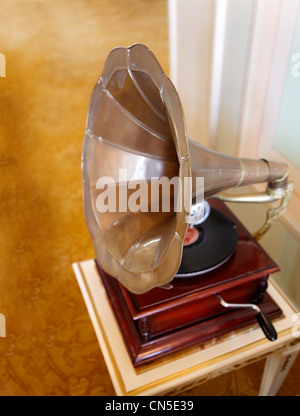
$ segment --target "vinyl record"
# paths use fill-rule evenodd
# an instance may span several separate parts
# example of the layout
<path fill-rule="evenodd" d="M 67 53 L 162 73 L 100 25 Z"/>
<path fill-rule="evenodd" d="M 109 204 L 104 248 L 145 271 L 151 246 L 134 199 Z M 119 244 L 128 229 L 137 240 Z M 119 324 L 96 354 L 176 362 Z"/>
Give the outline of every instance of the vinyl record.
<path fill-rule="evenodd" d="M 212 207 L 207 221 L 195 227 L 199 230 L 199 237 L 193 244 L 184 247 L 181 265 L 175 277 L 183 278 L 196 276 L 214 269 L 218 267 L 228 260 L 235 250 L 238 240 L 238 232 L 235 224 L 224 214 Z"/>

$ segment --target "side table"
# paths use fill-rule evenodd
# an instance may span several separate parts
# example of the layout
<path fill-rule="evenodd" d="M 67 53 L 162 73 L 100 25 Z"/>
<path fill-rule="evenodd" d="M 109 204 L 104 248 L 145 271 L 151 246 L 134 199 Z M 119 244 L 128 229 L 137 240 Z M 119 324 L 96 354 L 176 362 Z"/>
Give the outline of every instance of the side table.
<path fill-rule="evenodd" d="M 117 395 L 121 396 L 130 395 L 136 396 L 141 395 L 174 395 L 193 387 L 212 378 L 262 359 L 267 358 L 260 388 L 259 395 L 275 395 L 291 367 L 300 349 L 300 334 L 295 330 L 295 319 L 297 312 L 270 278 L 268 292 L 283 311 L 283 315 L 273 322 L 278 334 L 278 339 L 274 342 L 268 341 L 257 324 L 228 333 L 219 337 L 158 359 L 150 363 L 135 368 L 130 359 L 123 338 L 106 292 L 98 273 L 94 258 L 86 261 L 73 264 L 73 269 L 84 299 L 114 387 Z"/>

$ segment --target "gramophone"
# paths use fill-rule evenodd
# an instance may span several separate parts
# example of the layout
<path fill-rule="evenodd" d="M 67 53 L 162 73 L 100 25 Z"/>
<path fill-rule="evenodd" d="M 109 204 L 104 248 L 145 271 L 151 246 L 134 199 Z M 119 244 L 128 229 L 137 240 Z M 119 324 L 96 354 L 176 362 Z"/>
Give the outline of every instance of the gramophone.
<path fill-rule="evenodd" d="M 139 365 L 164 355 L 223 334 L 228 331 L 252 324 L 256 319 L 269 340 L 276 341 L 276 331 L 270 319 L 278 317 L 282 312 L 266 292 L 268 275 L 280 270 L 257 241 L 286 208 L 292 191 L 292 184 L 288 182 L 288 168 L 285 164 L 264 160 L 255 160 L 232 157 L 210 150 L 187 138 L 182 107 L 175 88 L 150 50 L 144 45 L 136 44 L 127 48 L 117 47 L 109 54 L 102 73 L 92 93 L 88 114 L 82 161 L 85 220 L 94 244 L 97 268 L 105 286 L 133 363 Z M 268 211 L 265 225 L 253 237 L 227 207 L 224 201 L 251 202 L 271 202 L 275 205 Z M 240 196 L 231 196 L 223 193 L 226 189 L 267 182 L 266 192 Z M 168 192 L 162 191 L 165 183 L 169 183 Z"/>

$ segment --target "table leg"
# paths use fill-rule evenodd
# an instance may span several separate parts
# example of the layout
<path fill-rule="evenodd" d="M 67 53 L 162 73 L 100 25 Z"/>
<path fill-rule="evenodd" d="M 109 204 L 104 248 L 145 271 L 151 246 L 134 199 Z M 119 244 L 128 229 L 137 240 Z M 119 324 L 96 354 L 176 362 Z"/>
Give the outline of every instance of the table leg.
<path fill-rule="evenodd" d="M 266 362 L 263 375 L 259 392 L 259 396 L 275 396 L 277 393 L 281 385 L 293 364 L 299 352 L 300 348 L 300 343 L 284 350 L 274 353 L 268 356 Z"/>

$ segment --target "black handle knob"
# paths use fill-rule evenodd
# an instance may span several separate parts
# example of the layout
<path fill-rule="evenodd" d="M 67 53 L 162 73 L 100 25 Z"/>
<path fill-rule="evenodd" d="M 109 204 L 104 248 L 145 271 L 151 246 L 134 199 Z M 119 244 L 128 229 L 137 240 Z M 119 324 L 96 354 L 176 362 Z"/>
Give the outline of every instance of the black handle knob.
<path fill-rule="evenodd" d="M 266 313 L 262 311 L 260 311 L 256 316 L 256 318 L 258 322 L 266 337 L 271 341 L 275 341 L 277 338 L 277 333 L 271 321 Z"/>

